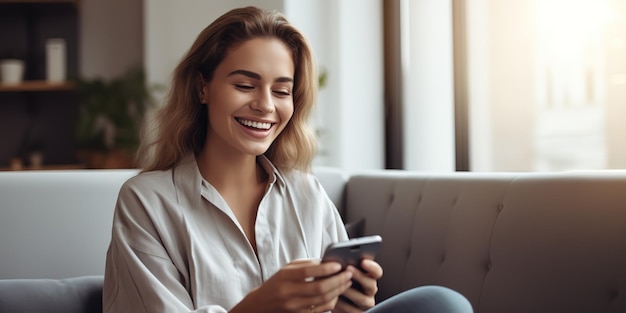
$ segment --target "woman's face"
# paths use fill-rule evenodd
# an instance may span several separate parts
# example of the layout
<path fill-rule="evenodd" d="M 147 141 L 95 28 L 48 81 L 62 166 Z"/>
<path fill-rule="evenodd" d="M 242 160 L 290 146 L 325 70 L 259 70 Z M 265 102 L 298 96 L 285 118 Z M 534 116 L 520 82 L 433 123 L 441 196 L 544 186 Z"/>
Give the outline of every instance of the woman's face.
<path fill-rule="evenodd" d="M 295 70 L 290 51 L 282 41 L 274 38 L 254 38 L 230 49 L 225 58 L 217 67 L 211 81 L 203 83 L 203 99 L 208 107 L 209 124 L 205 149 L 227 153 L 243 154 L 256 156 L 265 153 L 272 143 L 286 126 L 294 111 L 293 97 L 294 75 Z"/>

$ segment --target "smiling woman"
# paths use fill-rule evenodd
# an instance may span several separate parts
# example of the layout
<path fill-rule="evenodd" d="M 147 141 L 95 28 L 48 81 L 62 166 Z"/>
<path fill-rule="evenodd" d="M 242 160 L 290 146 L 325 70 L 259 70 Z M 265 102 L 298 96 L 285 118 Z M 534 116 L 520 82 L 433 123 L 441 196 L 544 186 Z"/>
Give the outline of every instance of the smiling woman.
<path fill-rule="evenodd" d="M 240 155 L 250 155 L 255 157 L 264 153 L 284 129 L 294 112 L 294 104 L 291 95 L 293 87 L 294 65 L 290 51 L 286 45 L 277 39 L 256 38 L 247 41 L 233 48 L 210 77 L 208 73 L 199 74 L 199 85 L 201 103 L 208 105 L 208 126 L 207 137 L 203 148 L 198 157 L 207 161 L 198 164 L 212 164 L 229 163 Z M 211 171 L 200 166 L 200 170 L 208 175 Z M 210 153 L 219 150 L 219 154 Z"/>
<path fill-rule="evenodd" d="M 207 134 L 208 110 L 211 106 L 203 106 L 199 94 L 202 88 L 197 80 L 202 79 L 206 84 L 213 79 L 217 68 L 230 52 L 240 55 L 243 60 L 256 55 L 257 63 L 267 62 L 271 52 L 275 49 L 282 50 L 282 57 L 289 56 L 288 59 L 279 60 L 275 62 L 291 62 L 292 71 L 274 77 L 261 77 L 261 73 L 253 67 L 249 68 L 229 66 L 227 73 L 233 85 L 241 90 L 254 87 L 253 83 L 261 82 L 261 78 L 274 80 L 275 86 L 283 89 L 273 89 L 273 93 L 282 93 L 293 101 L 294 111 L 290 124 L 284 126 L 283 133 L 265 154 L 279 167 L 292 167 L 307 170 L 315 153 L 315 136 L 308 123 L 309 117 L 315 102 L 317 87 L 316 69 L 308 43 L 304 36 L 294 29 L 287 31 L 277 26 L 287 26 L 286 21 L 276 22 L 273 29 L 266 29 L 254 24 L 247 13 L 235 11 L 238 15 L 233 14 L 220 17 L 200 34 L 174 73 L 173 85 L 168 98 L 168 103 L 159 114 L 158 133 L 155 141 L 145 141 L 139 152 L 139 158 L 148 170 L 171 168 L 180 159 L 191 152 L 198 154 L 205 143 Z M 257 37 L 265 39 L 272 38 L 282 38 L 271 40 L 266 44 L 273 49 L 257 51 L 257 55 L 242 47 L 246 40 Z M 266 16 L 264 21 L 257 22 L 269 23 L 273 17 Z M 184 109 L 190 114 L 181 114 Z M 236 30 L 233 26 L 242 27 Z"/>
<path fill-rule="evenodd" d="M 307 124 L 317 91 L 317 77 L 308 41 L 281 14 L 248 7 L 227 12 L 202 31 L 175 71 L 168 100 L 157 116 L 158 132 L 154 141 L 143 141 L 141 151 L 147 162 L 141 173 L 129 179 L 120 190 L 115 211 L 111 241 L 107 255 L 103 294 L 104 312 L 328 312 L 361 312 L 374 306 L 378 280 L 382 275 L 382 268 L 374 260 L 365 260 L 357 267 L 342 268 L 338 262 L 318 262 L 328 244 L 348 239 L 341 217 L 320 183 L 309 171 L 315 150 L 315 137 Z M 397 312 L 399 307 L 418 307 L 417 301 L 439 312 L 471 312 L 471 306 L 463 296 L 446 288 L 413 290 L 372 309 L 372 312 Z"/>

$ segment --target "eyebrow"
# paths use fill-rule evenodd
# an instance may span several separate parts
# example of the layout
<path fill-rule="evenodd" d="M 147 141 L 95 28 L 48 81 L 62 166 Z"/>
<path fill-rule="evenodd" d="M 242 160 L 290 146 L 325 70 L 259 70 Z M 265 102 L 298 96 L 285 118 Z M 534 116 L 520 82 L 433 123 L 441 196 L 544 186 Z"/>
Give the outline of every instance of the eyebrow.
<path fill-rule="evenodd" d="M 243 75 L 253 79 L 260 80 L 261 80 L 261 75 L 257 74 L 257 73 L 245 70 L 239 69 L 240 70 L 236 70 L 229 73 L 228 76 L 239 75 Z M 279 77 L 275 79 L 275 82 L 294 82 L 293 78 L 287 77 Z"/>

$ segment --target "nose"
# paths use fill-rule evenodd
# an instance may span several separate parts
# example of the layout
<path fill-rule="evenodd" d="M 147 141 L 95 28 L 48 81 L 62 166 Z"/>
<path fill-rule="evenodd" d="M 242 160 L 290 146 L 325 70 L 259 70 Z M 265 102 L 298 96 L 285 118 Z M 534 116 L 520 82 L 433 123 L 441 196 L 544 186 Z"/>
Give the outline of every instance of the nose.
<path fill-rule="evenodd" d="M 264 89 L 257 93 L 257 97 L 251 102 L 250 106 L 253 110 L 264 113 L 274 113 L 275 108 L 272 95 L 272 91 L 268 89 Z"/>

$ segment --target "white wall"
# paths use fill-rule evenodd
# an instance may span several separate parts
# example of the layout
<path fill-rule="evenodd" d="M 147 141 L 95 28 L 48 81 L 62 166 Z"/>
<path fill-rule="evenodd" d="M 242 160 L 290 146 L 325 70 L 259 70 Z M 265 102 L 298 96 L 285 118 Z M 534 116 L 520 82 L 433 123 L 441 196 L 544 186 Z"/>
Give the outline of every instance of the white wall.
<path fill-rule="evenodd" d="M 341 110 L 341 119 L 338 125 L 341 151 L 339 166 L 350 169 L 369 168 L 384 168 L 384 97 L 383 92 L 384 86 L 382 2 L 373 0 L 336 1 L 339 24 L 338 37 L 334 44 L 339 48 L 338 66 L 340 70 L 338 74 L 340 91 L 337 105 Z"/>
<path fill-rule="evenodd" d="M 144 5 L 144 29 L 145 55 L 144 62 L 149 83 L 166 86 L 176 65 L 191 46 L 197 35 L 215 19 L 224 13 L 234 8 L 250 5 L 282 11 L 282 0 L 237 0 L 223 1 L 213 0 L 209 1 L 205 0 L 168 1 L 163 0 L 147 0 Z"/>
<path fill-rule="evenodd" d="M 327 86 L 320 91 L 316 124 L 323 132 L 320 140 L 322 150 L 316 161 L 317 164 L 340 167 L 348 170 L 353 169 L 384 168 L 384 130 L 383 71 L 382 2 L 374 0 L 347 0 L 337 1 L 331 0 L 309 1 L 286 0 L 285 13 L 295 25 L 301 29 L 311 40 L 320 68 L 326 68 L 328 75 Z"/>
<path fill-rule="evenodd" d="M 334 50 L 330 48 L 330 37 L 334 28 L 329 21 L 324 22 L 324 19 L 331 8 L 331 4 L 328 0 L 316 1 L 286 0 L 284 12 L 287 17 L 292 24 L 302 31 L 309 40 L 320 72 L 326 70 L 332 77 L 337 72 L 331 68 L 331 62 Z M 312 117 L 311 122 L 318 135 L 318 153 L 314 161 L 315 164 L 323 165 L 330 164 L 336 150 L 329 145 L 333 138 L 329 133 L 328 127 L 333 123 L 328 116 L 330 112 L 336 111 L 331 106 L 334 87 L 330 86 L 325 86 L 320 89 L 318 93 L 318 100 Z"/>
<path fill-rule="evenodd" d="M 114 0 L 81 0 L 80 5 L 79 30 L 79 65 L 81 77 L 91 78 L 100 77 L 106 79 L 111 79 L 121 75 L 132 66 L 142 65 L 143 56 L 143 8 L 142 1 Z"/>
<path fill-rule="evenodd" d="M 328 85 L 319 93 L 318 110 L 313 122 L 322 129 L 321 145 L 322 151 L 314 163 L 351 169 L 384 167 L 384 133 L 382 21 L 382 3 L 377 0 L 325 0 L 313 1 L 291 0 L 222 1 L 188 0 L 183 2 L 155 1 L 145 2 L 145 61 L 149 82 L 166 85 L 175 66 L 200 31 L 216 18 L 230 9 L 246 5 L 254 5 L 268 9 L 276 9 L 284 13 L 293 24 L 304 32 L 311 42 L 319 65 L 328 70 Z"/>
<path fill-rule="evenodd" d="M 452 1 L 430 0 L 405 0 L 403 10 L 408 11 L 408 21 L 403 24 L 403 31 L 408 30 L 409 44 L 406 51 L 408 62 L 403 73 L 405 80 L 403 100 L 404 104 L 404 168 L 410 170 L 441 171 L 455 171 L 454 132 L 454 96 L 452 18 Z"/>

